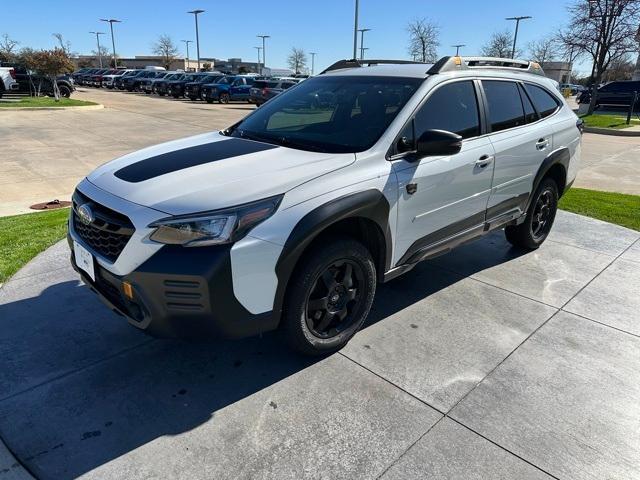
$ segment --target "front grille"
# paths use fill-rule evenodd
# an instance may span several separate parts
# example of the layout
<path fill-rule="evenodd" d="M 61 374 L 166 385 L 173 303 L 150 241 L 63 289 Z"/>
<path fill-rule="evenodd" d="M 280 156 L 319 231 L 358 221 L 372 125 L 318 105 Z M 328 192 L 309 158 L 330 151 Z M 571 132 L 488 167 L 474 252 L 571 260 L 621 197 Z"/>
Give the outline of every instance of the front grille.
<path fill-rule="evenodd" d="M 125 216 L 93 201 L 76 190 L 73 196 L 73 228 L 76 234 L 95 252 L 112 262 L 116 260 L 136 230 L 130 220 Z M 94 221 L 88 225 L 82 222 L 77 212 L 79 207 L 84 204 L 89 205 L 95 217 Z"/>

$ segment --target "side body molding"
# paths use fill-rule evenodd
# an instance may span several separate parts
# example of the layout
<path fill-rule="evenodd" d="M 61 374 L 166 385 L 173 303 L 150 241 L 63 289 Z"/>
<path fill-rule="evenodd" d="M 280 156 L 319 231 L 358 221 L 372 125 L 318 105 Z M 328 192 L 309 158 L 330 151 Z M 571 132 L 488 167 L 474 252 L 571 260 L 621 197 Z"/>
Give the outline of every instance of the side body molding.
<path fill-rule="evenodd" d="M 292 273 L 298 261 L 305 250 L 315 238 L 332 225 L 346 219 L 365 219 L 373 221 L 379 227 L 384 245 L 382 252 L 384 259 L 378 267 L 383 266 L 384 271 L 379 273 L 380 278 L 383 273 L 390 268 L 392 242 L 390 229 L 388 224 L 390 205 L 381 191 L 375 189 L 371 189 L 334 199 L 306 214 L 296 225 L 286 241 L 276 267 L 276 273 L 278 280 L 278 285 L 274 302 L 273 315 L 279 319 L 283 308 L 286 289 Z"/>

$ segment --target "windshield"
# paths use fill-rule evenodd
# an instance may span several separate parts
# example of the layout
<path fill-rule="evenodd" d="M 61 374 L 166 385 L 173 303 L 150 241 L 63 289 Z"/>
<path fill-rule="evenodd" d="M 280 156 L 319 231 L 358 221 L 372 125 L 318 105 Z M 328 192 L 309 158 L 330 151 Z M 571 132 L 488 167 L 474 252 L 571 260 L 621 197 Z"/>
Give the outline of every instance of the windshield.
<path fill-rule="evenodd" d="M 224 133 L 231 136 L 247 138 L 307 150 L 334 153 L 352 153 L 367 150 L 377 141 L 424 80 L 419 78 L 340 76 L 323 76 L 310 79 L 279 95 L 265 104 L 244 120 Z"/>

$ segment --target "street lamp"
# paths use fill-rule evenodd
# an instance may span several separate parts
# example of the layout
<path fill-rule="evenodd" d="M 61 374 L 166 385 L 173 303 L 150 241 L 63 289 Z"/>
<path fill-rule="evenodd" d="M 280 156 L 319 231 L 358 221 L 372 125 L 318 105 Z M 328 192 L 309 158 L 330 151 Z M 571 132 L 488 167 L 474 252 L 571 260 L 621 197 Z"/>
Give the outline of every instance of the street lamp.
<path fill-rule="evenodd" d="M 259 74 L 261 70 L 260 65 L 260 53 L 263 47 L 257 46 L 255 47 L 253 47 L 257 50 L 258 54 L 258 59 L 257 66 L 258 72 Z"/>
<path fill-rule="evenodd" d="M 459 56 L 459 49 L 462 47 L 467 46 L 464 44 L 456 44 L 451 46 L 456 48 L 456 56 Z"/>
<path fill-rule="evenodd" d="M 205 11 L 201 9 L 197 9 L 192 11 L 186 12 L 194 15 L 195 21 L 196 37 L 197 55 L 198 73 L 200 70 L 200 59 L 199 42 L 198 21 L 198 14 L 203 13 Z"/>
<path fill-rule="evenodd" d="M 270 38 L 270 35 L 257 35 L 257 38 L 261 38 L 262 40 L 262 61 L 263 69 L 266 68 L 266 43 L 265 39 Z M 258 72 L 261 73 L 263 72 Z"/>
<path fill-rule="evenodd" d="M 103 68 L 102 54 L 99 39 L 99 35 L 102 35 L 106 33 L 104 32 L 94 32 L 92 31 L 88 33 L 94 34 L 96 35 L 97 47 L 97 51 L 99 58 L 100 69 L 101 68 Z"/>
<path fill-rule="evenodd" d="M 315 52 L 310 52 L 310 54 L 312 58 L 311 75 L 312 76 L 314 75 L 315 59 L 315 55 L 317 55 L 317 53 Z"/>
<path fill-rule="evenodd" d="M 507 17 L 506 20 L 512 20 L 516 21 L 516 24 L 514 36 L 512 49 L 511 58 L 515 57 L 516 46 L 519 24 L 521 20 L 529 19 L 533 18 L 530 16 L 519 16 L 515 17 Z"/>
<path fill-rule="evenodd" d="M 191 40 L 181 40 L 181 42 L 184 42 L 186 46 L 186 62 L 187 72 L 189 69 L 189 64 L 190 66 L 189 59 L 189 44 L 194 42 Z"/>
<path fill-rule="evenodd" d="M 114 64 L 114 68 L 118 69 L 117 62 L 117 61 L 114 36 L 113 29 L 113 23 L 121 23 L 121 21 L 116 19 L 100 19 L 100 21 L 106 22 L 110 24 L 110 28 L 112 40 L 113 56 Z"/>
<path fill-rule="evenodd" d="M 360 41 L 361 50 L 360 48 L 361 53 L 360 58 L 361 60 L 364 59 L 364 49 L 365 51 L 364 44 L 364 33 L 372 30 L 369 28 L 364 28 L 362 29 L 358 29 L 359 32 L 361 32 L 361 43 Z"/>
<path fill-rule="evenodd" d="M 353 59 L 356 60 L 357 58 L 357 39 L 358 27 L 359 5 L 359 0 L 355 0 L 355 5 L 354 26 L 354 30 L 353 51 Z"/>

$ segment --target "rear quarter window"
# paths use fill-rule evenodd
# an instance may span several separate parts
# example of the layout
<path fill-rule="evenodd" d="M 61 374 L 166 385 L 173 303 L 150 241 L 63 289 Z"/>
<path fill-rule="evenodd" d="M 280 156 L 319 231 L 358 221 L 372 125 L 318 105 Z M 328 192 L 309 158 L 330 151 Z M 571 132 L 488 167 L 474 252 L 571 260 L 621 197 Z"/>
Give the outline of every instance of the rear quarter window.
<path fill-rule="evenodd" d="M 559 103 L 555 97 L 542 88 L 531 84 L 525 84 L 525 89 L 531 98 L 534 105 L 542 118 L 552 115 L 559 108 Z"/>

